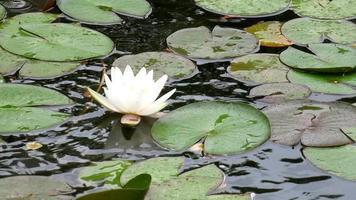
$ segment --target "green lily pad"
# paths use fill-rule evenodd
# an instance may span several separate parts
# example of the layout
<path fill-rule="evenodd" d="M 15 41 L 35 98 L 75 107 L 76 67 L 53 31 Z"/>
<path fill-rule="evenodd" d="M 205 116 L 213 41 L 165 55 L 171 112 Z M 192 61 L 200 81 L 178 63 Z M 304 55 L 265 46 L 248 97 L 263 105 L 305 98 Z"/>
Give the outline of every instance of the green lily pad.
<path fill-rule="evenodd" d="M 250 85 L 254 85 L 266 83 L 281 82 L 288 82 L 287 77 L 287 73 L 289 68 L 280 62 L 278 54 L 271 54 L 260 53 L 256 54 L 251 54 L 244 56 L 236 58 L 233 60 L 227 70 L 230 75 L 234 78 L 240 81 Z"/>
<path fill-rule="evenodd" d="M 19 69 L 19 75 L 22 77 L 36 79 L 50 79 L 65 75 L 70 73 L 74 71 L 79 67 L 80 63 L 70 62 L 52 62 L 33 60 L 12 54 L 4 50 L 0 49 L 0 74 L 6 75 L 15 74 Z"/>
<path fill-rule="evenodd" d="M 41 15 L 34 15 L 27 18 L 21 17 L 8 20 L 4 25 L 0 27 L 0 45 L 6 50 L 12 53 L 23 56 L 27 58 L 49 61 L 73 61 L 99 57 L 109 54 L 113 50 L 114 45 L 110 38 L 96 31 L 89 29 L 80 27 L 75 25 L 59 23 L 46 23 L 43 21 L 51 21 L 53 18 Z"/>
<path fill-rule="evenodd" d="M 311 90 L 307 87 L 303 85 L 288 83 L 269 83 L 271 84 L 266 84 L 255 87 L 254 88 L 250 90 L 249 96 L 252 97 L 257 98 L 255 97 L 260 98 L 259 101 L 270 103 L 284 102 L 284 101 L 300 99 L 304 99 L 310 96 L 311 94 Z"/>
<path fill-rule="evenodd" d="M 346 145 L 344 146 L 328 148 L 305 148 L 303 151 L 305 157 L 313 163 L 317 167 L 324 170 L 329 173 L 343 178 L 352 181 L 356 181 L 356 172 L 355 168 L 356 162 L 356 146 L 352 145 Z"/>
<path fill-rule="evenodd" d="M 6 10 L 0 3 L 0 20 L 4 19 L 6 16 Z"/>
<path fill-rule="evenodd" d="M 353 88 L 356 86 L 356 73 L 351 73 L 338 75 L 324 74 L 314 74 L 295 71 L 292 70 L 288 72 L 287 76 L 290 82 L 298 84 L 302 84 L 307 86 L 314 92 L 333 94 L 338 94 L 342 95 L 343 94 L 347 95 L 352 94 L 356 94 L 356 89 Z"/>
<path fill-rule="evenodd" d="M 331 0 L 333 1 L 327 0 L 292 0 L 291 8 L 294 12 L 300 16 L 304 17 L 308 17 L 320 19 L 348 19 L 355 18 L 356 14 L 356 2 L 353 0 Z"/>
<path fill-rule="evenodd" d="M 283 25 L 281 30 L 284 36 L 295 43 L 302 45 L 321 43 L 326 39 L 327 39 L 335 43 L 347 44 L 351 44 L 356 42 L 356 35 L 354 34 L 356 31 L 356 25 L 350 21 L 340 20 L 321 20 L 309 18 L 297 18 L 287 22 Z"/>
<path fill-rule="evenodd" d="M 121 187 L 120 182 L 120 177 L 122 173 L 127 167 L 131 165 L 131 162 L 123 160 L 116 160 L 112 161 L 96 162 L 91 166 L 86 167 L 80 170 L 80 179 L 84 181 L 89 184 L 93 182 L 103 182 L 107 185 L 109 185 L 117 187 Z"/>
<path fill-rule="evenodd" d="M 179 151 L 185 150 L 204 138 L 204 151 L 209 154 L 238 154 L 252 149 L 264 143 L 269 138 L 270 130 L 269 122 L 265 115 L 255 108 L 247 104 L 241 103 L 205 102 L 200 102 L 187 105 L 173 111 L 156 121 L 151 130 L 153 138 L 159 144 L 164 147 Z"/>
<path fill-rule="evenodd" d="M 215 189 L 222 184 L 224 175 L 215 165 L 210 165 L 184 173 L 179 176 L 179 169 L 183 164 L 183 158 L 179 157 L 164 157 L 160 158 L 154 158 L 133 164 L 122 174 L 121 178 L 122 184 L 141 173 L 150 174 L 152 177 L 152 184 L 148 193 L 145 199 L 166 200 L 168 199 L 173 200 L 189 199 L 200 200 L 208 200 L 219 199 L 224 200 L 228 199 L 235 200 L 250 200 L 249 195 L 207 195 L 211 190 Z"/>
<path fill-rule="evenodd" d="M 196 28 L 190 28 L 182 29 L 170 35 L 167 39 L 167 43 L 169 48 L 175 53 L 194 59 L 220 60 L 225 59 L 230 59 L 239 56 L 254 52 L 258 50 L 258 40 L 251 34 L 244 31 L 238 29 L 228 28 L 222 28 L 216 25 L 212 31 L 211 31 L 206 27 L 201 26 Z"/>
<path fill-rule="evenodd" d="M 128 1 L 124 0 L 69 0 L 58 0 L 57 5 L 62 12 L 71 17 L 75 19 L 85 23 L 106 25 L 113 24 L 117 24 L 122 22 L 122 20 L 116 13 L 128 16 L 140 18 L 145 18 L 151 13 L 152 9 L 150 5 L 147 1 L 143 0 L 132 0 Z"/>
<path fill-rule="evenodd" d="M 278 21 L 267 21 L 265 22 L 263 21 L 258 23 L 244 29 L 246 31 L 253 34 L 260 40 L 261 46 L 272 47 L 283 47 L 292 45 L 293 43 L 284 36 L 281 32 L 282 23 Z"/>
<path fill-rule="evenodd" d="M 281 144 L 290 145 L 295 145 L 300 142 L 306 146 L 320 147 L 337 146 L 353 143 L 354 142 L 341 131 L 356 127 L 355 120 L 356 122 L 356 108 L 350 104 L 338 102 L 336 103 L 323 103 L 307 101 L 291 101 L 267 107 L 264 111 L 271 123 L 272 131 L 271 141 Z"/>
<path fill-rule="evenodd" d="M 22 199 L 31 200 L 74 200 L 74 197 L 63 196 L 74 191 L 65 183 L 47 177 L 41 176 L 17 176 L 13 177 L 4 178 L 0 179 L 0 193 L 1 199 L 6 200 Z"/>
<path fill-rule="evenodd" d="M 287 10 L 289 6 L 290 0 L 272 0 L 268 1 L 252 0 L 247 1 L 243 0 L 218 0 L 220 1 L 212 0 L 195 0 L 196 5 L 208 11 L 219 14 L 224 15 L 229 15 L 236 16 L 244 18 L 251 18 L 264 17 L 276 15 L 281 13 Z"/>
<path fill-rule="evenodd" d="M 317 72 L 328 72 L 332 73 L 339 72 L 344 72 L 353 71 L 356 67 L 356 49 L 352 47 L 347 46 L 338 44 L 327 43 L 325 44 L 309 44 L 309 50 L 314 54 L 304 52 L 295 48 L 291 47 L 284 51 L 280 55 L 280 60 L 285 64 L 293 68 Z"/>
<path fill-rule="evenodd" d="M 192 75 L 196 68 L 195 64 L 191 61 L 185 58 L 171 53 L 159 52 L 147 52 L 139 54 L 123 56 L 117 59 L 113 64 L 114 67 L 118 67 L 123 71 L 126 65 L 130 65 L 136 74 L 143 66 L 148 70 L 154 70 L 154 77 L 156 80 L 165 74 L 166 74 L 172 79 L 180 79 Z"/>
<path fill-rule="evenodd" d="M 69 117 L 67 114 L 53 111 L 43 108 L 32 106 L 46 106 L 63 105 L 73 103 L 70 99 L 63 95 L 55 91 L 48 89 L 35 86 L 15 84 L 0 84 L 0 91 L 1 95 L 0 102 L 0 134 L 18 133 L 47 128 L 54 126 L 63 122 Z"/>

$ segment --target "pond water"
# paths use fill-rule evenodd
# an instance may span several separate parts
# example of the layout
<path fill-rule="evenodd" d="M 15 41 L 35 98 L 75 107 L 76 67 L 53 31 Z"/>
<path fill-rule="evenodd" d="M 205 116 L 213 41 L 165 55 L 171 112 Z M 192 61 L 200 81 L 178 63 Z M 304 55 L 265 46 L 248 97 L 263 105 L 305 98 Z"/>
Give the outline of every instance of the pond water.
<path fill-rule="evenodd" d="M 156 145 L 149 136 L 149 128 L 144 127 L 138 131 L 123 129 L 117 123 L 119 116 L 106 111 L 103 107 L 92 102 L 84 95 L 86 86 L 95 87 L 99 84 L 103 65 L 109 65 L 117 58 L 126 54 L 133 54 L 150 51 L 166 51 L 166 39 L 168 35 L 182 28 L 195 27 L 203 25 L 212 28 L 217 25 L 242 29 L 263 20 L 273 20 L 286 21 L 297 17 L 293 12 L 289 11 L 273 17 L 254 19 L 233 19 L 225 20 L 219 15 L 209 13 L 195 6 L 193 0 L 150 0 L 154 11 L 146 20 L 124 17 L 125 23 L 121 25 L 106 26 L 84 25 L 108 35 L 116 44 L 116 51 L 105 59 L 91 61 L 72 74 L 51 80 L 41 80 L 19 79 L 14 76 L 6 77 L 7 82 L 38 85 L 58 90 L 76 102 L 72 107 L 60 110 L 75 116 L 64 124 L 49 130 L 20 135 L 1 137 L 7 143 L 0 145 L 0 178 L 19 175 L 48 175 L 64 180 L 76 189 L 77 193 L 90 189 L 80 184 L 75 175 L 77 168 L 88 166 L 91 162 L 109 160 L 116 158 L 120 158 L 132 160 L 140 160 L 158 156 L 171 156 L 184 155 L 189 159 L 185 166 L 186 170 L 202 165 L 214 163 L 227 174 L 226 187 L 219 189 L 216 193 L 236 193 L 255 192 L 257 200 L 318 200 L 327 199 L 350 200 L 356 199 L 356 182 L 348 181 L 326 173 L 315 167 L 308 161 L 304 159 L 301 150 L 303 146 L 290 147 L 269 142 L 245 154 L 234 156 L 199 156 L 188 153 L 171 152 Z M 171 83 L 165 88 L 165 92 L 173 88 L 178 90 L 171 99 L 167 110 L 171 110 L 193 102 L 207 100 L 242 101 L 247 102 L 261 108 L 262 104 L 256 103 L 246 97 L 246 92 L 251 88 L 227 76 L 226 69 L 229 62 L 198 65 L 199 72 L 192 78 L 185 80 Z M 44 147 L 36 151 L 27 151 L 24 144 L 33 141 L 41 143 Z M 267 48 L 261 47 L 259 52 L 266 53 L 281 53 L 286 48 Z M 35 7 L 23 10 L 12 9 L 10 16 L 20 13 L 34 11 Z M 356 98 L 349 98 L 343 100 L 352 103 L 356 102 Z M 60 13 L 57 9 L 50 12 Z M 67 22 L 63 17 L 60 21 Z M 147 124 L 153 123 L 146 119 Z"/>

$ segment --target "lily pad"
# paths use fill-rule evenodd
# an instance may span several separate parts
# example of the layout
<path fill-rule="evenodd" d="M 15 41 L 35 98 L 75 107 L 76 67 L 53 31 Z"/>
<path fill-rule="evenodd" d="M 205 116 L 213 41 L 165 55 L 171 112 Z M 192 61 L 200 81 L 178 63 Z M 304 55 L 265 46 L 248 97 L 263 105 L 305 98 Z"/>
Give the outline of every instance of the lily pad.
<path fill-rule="evenodd" d="M 131 1 L 123 0 L 79 0 L 57 0 L 57 5 L 62 12 L 71 17 L 82 22 L 92 24 L 103 24 L 101 25 L 117 24 L 122 22 L 122 20 L 116 13 L 128 16 L 140 18 L 145 18 L 151 13 L 152 9 L 150 5 L 147 1 L 143 0 L 129 0 Z"/>
<path fill-rule="evenodd" d="M 59 23 L 44 23 L 52 20 L 52 18 L 45 15 L 30 15 L 28 18 L 24 17 L 20 17 L 8 20 L 4 25 L 0 27 L 0 45 L 6 50 L 12 53 L 23 56 L 27 58 L 49 61 L 73 61 L 99 57 L 109 54 L 113 50 L 114 45 L 110 38 L 96 31 L 89 29 L 80 27 L 75 25 Z"/>
<path fill-rule="evenodd" d="M 131 162 L 123 160 L 113 160 L 115 161 L 111 161 L 97 162 L 92 164 L 94 165 L 83 168 L 80 172 L 80 179 L 88 183 L 95 182 L 103 182 L 107 185 L 109 185 L 117 187 L 121 187 L 120 182 L 120 177 L 122 173 L 127 167 L 131 165 Z"/>
<path fill-rule="evenodd" d="M 6 16 L 6 10 L 0 3 L 0 20 L 4 19 Z"/>
<path fill-rule="evenodd" d="M 25 132 L 52 127 L 65 121 L 69 116 L 63 113 L 53 111 L 43 108 L 32 106 L 43 106 L 64 105 L 72 103 L 70 99 L 63 95 L 55 91 L 48 89 L 35 86 L 15 84 L 0 84 L 0 91 L 1 95 L 0 102 L 0 134 L 17 133 Z"/>
<path fill-rule="evenodd" d="M 348 44 L 352 44 L 356 42 L 356 35 L 354 34 L 356 31 L 356 25 L 350 21 L 340 20 L 321 20 L 309 18 L 297 18 L 287 22 L 283 25 L 281 30 L 284 36 L 285 36 L 290 40 L 300 45 L 305 45 L 310 44 L 321 43 L 327 39 L 335 43 Z"/>
<path fill-rule="evenodd" d="M 342 95 L 343 94 L 347 95 L 352 94 L 356 94 L 356 89 L 353 88 L 356 86 L 356 73 L 351 73 L 338 75 L 326 74 L 314 74 L 295 71 L 292 70 L 288 72 L 287 76 L 290 82 L 298 84 L 302 84 L 307 86 L 314 92 L 333 94 L 338 94 Z"/>
<path fill-rule="evenodd" d="M 269 21 L 263 22 L 263 21 L 256 24 L 246 28 L 244 30 L 255 35 L 259 40 L 261 44 L 261 46 L 272 47 L 283 47 L 292 45 L 293 43 L 284 36 L 281 32 L 282 23 L 278 21 Z"/>
<path fill-rule="evenodd" d="M 280 54 L 280 58 L 283 63 L 293 68 L 299 69 L 316 72 L 329 72 L 329 73 L 353 71 L 356 67 L 356 48 L 338 44 L 327 43 L 325 44 L 309 44 L 309 50 L 313 53 L 307 53 L 292 47 L 290 47 L 284 51 Z"/>
<path fill-rule="evenodd" d="M 291 8 L 294 12 L 300 16 L 304 17 L 308 17 L 320 19 L 348 19 L 355 18 L 356 14 L 356 2 L 353 0 L 331 0 L 333 1 L 327 0 L 292 0 Z"/>
<path fill-rule="evenodd" d="M 4 83 L 5 81 L 4 77 L 1 75 L 0 76 L 0 83 Z"/>
<path fill-rule="evenodd" d="M 225 59 L 230 59 L 239 56 L 258 51 L 258 40 L 251 34 L 244 31 L 238 29 L 228 28 L 222 28 L 216 25 L 212 31 L 211 31 L 206 27 L 201 26 L 196 28 L 190 28 L 182 29 L 170 35 L 167 39 L 167 43 L 169 48 L 175 53 L 194 59 L 220 60 Z"/>
<path fill-rule="evenodd" d="M 222 184 L 224 175 L 215 165 L 210 165 L 184 173 L 179 176 L 179 169 L 183 163 L 184 158 L 178 157 L 163 158 L 155 158 L 136 163 L 129 167 L 122 175 L 121 179 L 123 183 L 139 174 L 144 173 L 152 175 L 152 184 L 148 193 L 145 199 L 166 200 L 168 199 L 173 200 L 189 199 L 200 200 L 206 200 L 219 199 L 224 200 L 228 199 L 235 200 L 250 200 L 249 195 L 213 195 L 209 196 L 208 193 Z"/>
<path fill-rule="evenodd" d="M 247 1 L 243 0 L 220 0 L 218 1 L 214 0 L 195 0 L 196 5 L 208 11 L 219 14 L 224 15 L 229 15 L 236 16 L 244 18 L 251 18 L 264 17 L 276 15 L 281 13 L 287 10 L 289 6 L 290 0 L 272 0 L 268 1 L 252 0 Z"/>
<path fill-rule="evenodd" d="M 282 82 L 288 82 L 287 77 L 287 73 L 289 68 L 280 62 L 278 54 L 271 54 L 259 53 L 257 54 L 250 54 L 245 56 L 239 57 L 233 60 L 227 70 L 230 75 L 234 78 L 238 80 L 246 83 L 250 85 L 256 85 L 265 83 Z"/>
<path fill-rule="evenodd" d="M 196 68 L 195 64 L 191 61 L 185 58 L 171 53 L 159 52 L 147 52 L 139 54 L 123 56 L 117 59 L 113 64 L 114 67 L 119 67 L 123 71 L 126 65 L 130 65 L 132 68 L 135 74 L 144 66 L 147 70 L 154 70 L 154 77 L 156 80 L 165 74 L 166 74 L 172 79 L 180 79 L 192 75 Z"/>
<path fill-rule="evenodd" d="M 339 103 L 322 103 L 307 101 L 293 101 L 271 106 L 264 109 L 265 114 L 267 115 L 271 123 L 272 129 L 272 133 L 271 140 L 274 142 L 287 145 L 296 145 L 301 141 L 302 145 L 317 147 L 338 146 L 353 143 L 342 131 L 344 129 L 348 129 L 356 127 L 355 120 L 356 122 L 356 108 L 350 104 L 338 102 Z"/>
<path fill-rule="evenodd" d="M 74 198 L 67 196 L 63 196 L 74 191 L 65 183 L 47 177 L 41 176 L 17 176 L 15 177 L 4 178 L 0 179 L 0 193 L 1 199 L 6 200 L 22 199 L 31 200 L 44 200 L 42 199 L 51 200 L 74 200 Z"/>
<path fill-rule="evenodd" d="M 270 130 L 270 126 L 268 120 L 265 115 L 255 108 L 247 104 L 241 103 L 205 102 L 200 102 L 187 105 L 173 111 L 156 121 L 152 128 L 152 135 L 157 143 L 164 147 L 179 151 L 185 150 L 192 146 L 199 141 L 204 139 L 204 152 L 210 154 L 238 154 L 252 149 L 264 143 L 269 138 Z"/>
<path fill-rule="evenodd" d="M 356 146 L 352 145 L 346 145 L 344 146 L 328 148 L 304 148 L 303 152 L 306 158 L 311 161 L 314 165 L 324 170 L 329 173 L 343 178 L 352 181 L 356 181 L 356 173 L 355 169 L 356 161 Z"/>
<path fill-rule="evenodd" d="M 249 96 L 252 97 L 256 98 L 256 97 L 261 99 L 258 100 L 264 102 L 269 103 L 274 103 L 286 101 L 290 100 L 303 99 L 308 98 L 311 94 L 311 90 L 307 87 L 303 85 L 288 83 L 269 83 L 271 84 L 266 84 L 258 86 L 250 90 Z"/>

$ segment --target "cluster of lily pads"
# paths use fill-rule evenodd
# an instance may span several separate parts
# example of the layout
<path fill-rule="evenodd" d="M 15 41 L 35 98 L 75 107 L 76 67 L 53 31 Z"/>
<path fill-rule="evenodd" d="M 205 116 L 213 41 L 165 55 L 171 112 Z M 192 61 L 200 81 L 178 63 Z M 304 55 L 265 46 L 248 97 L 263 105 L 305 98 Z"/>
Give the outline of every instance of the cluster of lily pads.
<path fill-rule="evenodd" d="M 231 61 L 226 73 L 231 77 L 253 87 L 248 94 L 250 98 L 265 103 L 266 107 L 261 111 L 249 104 L 238 102 L 219 102 L 215 101 L 192 103 L 172 111 L 157 120 L 152 126 L 151 135 L 154 141 L 164 148 L 177 152 L 189 151 L 198 144 L 204 155 L 237 155 L 254 149 L 269 140 L 276 143 L 293 146 L 299 144 L 304 145 L 303 155 L 317 166 L 335 175 L 355 181 L 356 176 L 352 168 L 356 151 L 356 106 L 341 102 L 318 102 L 307 99 L 313 94 L 330 94 L 345 97 L 356 95 L 356 35 L 356 24 L 346 20 L 356 17 L 356 2 L 352 0 L 331 1 L 327 3 L 319 0 L 271 0 L 267 2 L 236 0 L 195 0 L 197 6 L 215 13 L 246 18 L 276 15 L 290 9 L 302 17 L 284 23 L 276 21 L 261 22 L 242 30 L 217 26 L 212 30 L 206 27 L 186 28 L 175 32 L 167 37 L 167 45 L 171 52 L 147 52 L 119 57 L 112 65 L 122 69 L 129 64 L 136 74 L 142 67 L 155 71 L 155 79 L 166 73 L 169 77 L 169 83 L 192 77 L 198 72 L 196 64 Z M 0 26 L 0 135 L 23 133 L 46 129 L 61 124 L 70 118 L 69 114 L 52 110 L 58 107 L 71 104 L 72 100 L 57 91 L 37 86 L 6 83 L 3 77 L 16 74 L 20 77 L 32 79 L 50 79 L 72 73 L 87 60 L 108 56 L 114 49 L 114 42 L 103 34 L 76 24 L 56 22 L 58 15 L 46 13 L 27 13 L 4 19 Z M 84 184 L 96 186 L 102 184 L 108 190 L 81 196 L 76 199 L 85 200 L 103 198 L 108 199 L 121 196 L 125 199 L 204 199 L 245 200 L 250 199 L 250 194 L 208 195 L 212 190 L 222 186 L 224 179 L 222 171 L 213 164 L 184 173 L 179 170 L 184 161 L 184 157 L 160 157 L 134 163 L 123 160 L 101 162 L 80 170 L 79 178 Z M 57 0 L 57 7 L 72 20 L 89 24 L 106 25 L 123 23 L 119 15 L 142 18 L 148 17 L 152 10 L 150 4 L 143 0 L 126 1 L 92 0 Z M 62 193 L 73 192 L 66 184 L 44 177 L 25 177 L 0 178 L 0 185 L 19 184 L 32 185 L 26 190 L 15 191 L 18 197 L 29 197 L 36 199 L 72 199 Z M 289 47 L 280 54 L 257 53 L 260 47 Z M 0 190 L 0 195 L 6 198 L 12 196 L 14 192 Z M 0 5 L 0 18 L 6 18 L 6 10 Z M 41 187 L 41 192 L 35 192 L 37 187 Z"/>

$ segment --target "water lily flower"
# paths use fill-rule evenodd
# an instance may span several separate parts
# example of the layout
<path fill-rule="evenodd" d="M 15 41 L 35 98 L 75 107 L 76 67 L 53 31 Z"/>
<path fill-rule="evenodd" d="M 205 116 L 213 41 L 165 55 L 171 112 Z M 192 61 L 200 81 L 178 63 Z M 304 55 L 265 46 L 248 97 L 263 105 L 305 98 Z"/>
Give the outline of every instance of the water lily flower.
<path fill-rule="evenodd" d="M 168 105 L 166 101 L 172 96 L 175 91 L 175 88 L 158 99 L 158 97 L 168 78 L 168 76 L 164 75 L 156 81 L 153 78 L 153 72 L 152 70 L 147 73 L 144 67 L 135 76 L 130 66 L 128 64 L 122 74 L 121 70 L 117 67 L 111 68 L 111 80 L 106 74 L 104 75 L 105 79 L 106 89 L 104 87 L 105 97 L 89 88 L 88 89 L 92 97 L 106 108 L 112 111 L 124 114 L 120 122 L 127 125 L 137 125 L 140 121 L 140 116 L 147 116 L 154 115 Z"/>

